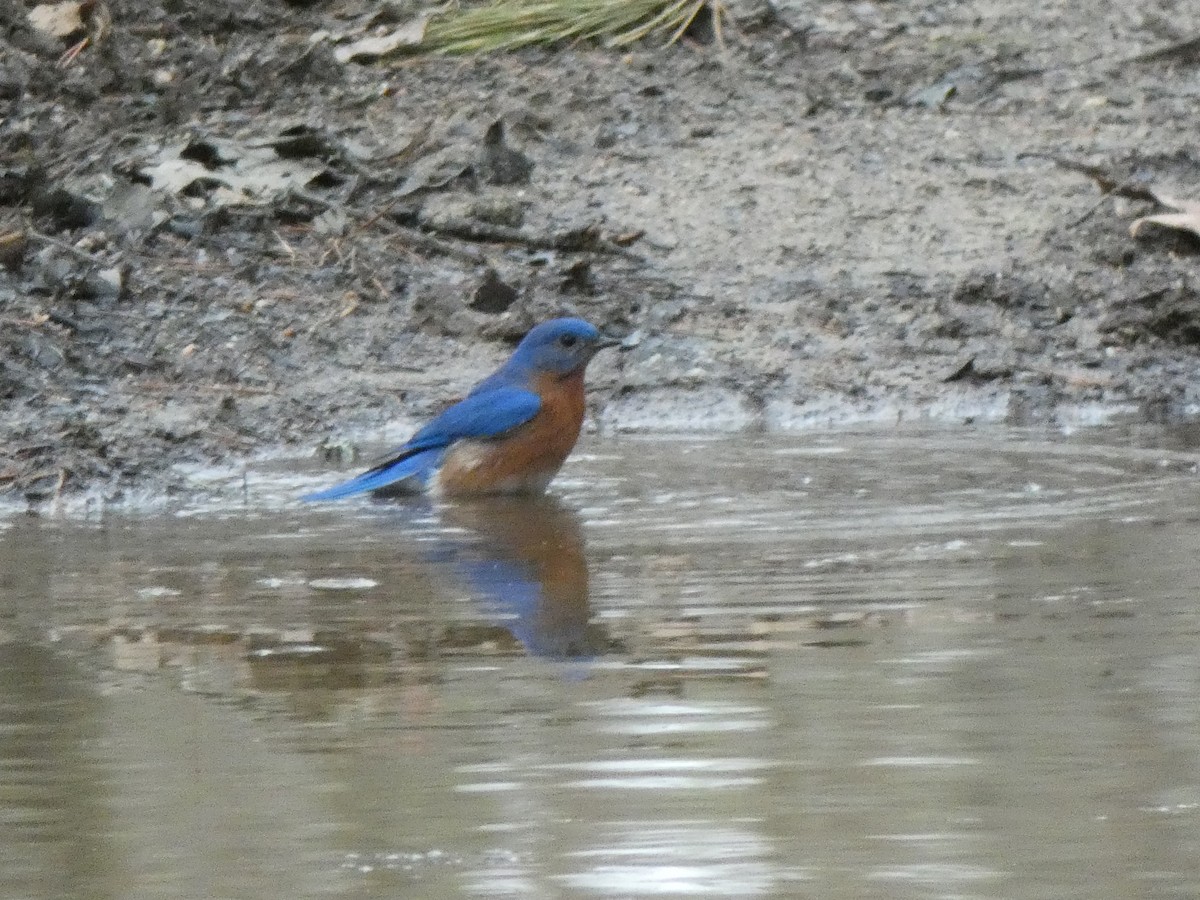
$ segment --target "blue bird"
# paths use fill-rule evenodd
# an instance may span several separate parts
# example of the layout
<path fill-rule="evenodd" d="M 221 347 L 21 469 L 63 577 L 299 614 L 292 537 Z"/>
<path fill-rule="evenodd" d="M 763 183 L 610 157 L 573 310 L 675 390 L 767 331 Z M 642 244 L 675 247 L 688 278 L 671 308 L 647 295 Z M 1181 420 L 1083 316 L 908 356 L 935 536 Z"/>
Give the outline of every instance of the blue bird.
<path fill-rule="evenodd" d="M 585 412 L 584 371 L 597 351 L 620 343 L 601 335 L 594 326 L 578 318 L 559 318 L 537 325 L 523 338 L 510 358 L 465 397 L 434 418 L 384 462 L 343 483 L 301 498 L 310 501 L 334 500 L 366 492 L 424 489 L 446 496 L 542 493 L 556 474 L 577 441 Z"/>

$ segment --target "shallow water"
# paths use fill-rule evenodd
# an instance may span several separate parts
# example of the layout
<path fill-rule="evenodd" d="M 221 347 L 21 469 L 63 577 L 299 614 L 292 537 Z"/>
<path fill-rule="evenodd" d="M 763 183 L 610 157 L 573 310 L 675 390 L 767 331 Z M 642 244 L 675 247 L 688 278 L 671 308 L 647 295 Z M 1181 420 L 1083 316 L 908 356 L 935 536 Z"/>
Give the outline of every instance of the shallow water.
<path fill-rule="evenodd" d="M 205 501 L 153 516 L 105 515 L 92 521 L 14 518 L 0 525 L 0 897 L 576 897 L 1200 897 L 1200 492 L 1194 431 L 1089 431 L 1070 437 L 1023 432 L 845 433 L 772 440 L 615 439 L 587 444 L 556 483 L 556 500 L 435 506 L 357 503 L 304 507 L 288 499 L 330 476 L 266 466 L 241 478 L 208 478 Z"/>

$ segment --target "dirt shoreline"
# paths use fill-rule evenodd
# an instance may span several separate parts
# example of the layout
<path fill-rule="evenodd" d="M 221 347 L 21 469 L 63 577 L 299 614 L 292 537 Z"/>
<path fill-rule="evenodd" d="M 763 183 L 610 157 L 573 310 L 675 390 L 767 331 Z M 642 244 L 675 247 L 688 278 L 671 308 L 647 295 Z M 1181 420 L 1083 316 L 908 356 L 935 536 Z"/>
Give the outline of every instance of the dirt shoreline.
<path fill-rule="evenodd" d="M 77 491 L 182 490 L 176 463 L 224 463 L 277 447 L 313 451 L 428 414 L 491 368 L 534 321 L 566 311 L 632 337 L 630 351 L 599 358 L 593 369 L 593 413 L 605 429 L 781 429 L 922 421 L 1036 424 L 1182 420 L 1200 411 L 1200 238 L 1150 225 L 1131 237 L 1130 222 L 1158 208 L 1144 194 L 1151 185 L 1200 200 L 1200 163 L 1194 143 L 1200 10 L 1167 0 L 1137 12 L 1123 4 L 869 3 L 735 8 L 738 27 L 725 49 L 695 40 L 665 51 L 572 48 L 479 58 L 337 63 L 329 38 L 370 25 L 378 5 L 197 2 L 172 13 L 140 0 L 111 3 L 112 29 L 65 68 L 56 64 L 64 45 L 28 28 L 24 5 L 0 0 L 0 440 L 0 494 L 35 501 Z"/>

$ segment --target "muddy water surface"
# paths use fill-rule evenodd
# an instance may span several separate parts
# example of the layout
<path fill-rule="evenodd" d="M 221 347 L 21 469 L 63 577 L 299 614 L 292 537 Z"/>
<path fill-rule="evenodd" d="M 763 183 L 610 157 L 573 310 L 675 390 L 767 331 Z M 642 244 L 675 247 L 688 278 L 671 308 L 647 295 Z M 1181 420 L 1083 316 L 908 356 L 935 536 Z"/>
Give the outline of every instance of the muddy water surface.
<path fill-rule="evenodd" d="M 1179 432 L 1089 432 L 1069 437 L 998 431 L 990 434 L 830 434 L 777 441 L 657 439 L 594 440 L 567 466 L 552 500 L 429 506 L 423 504 L 299 506 L 288 498 L 329 479 L 328 473 L 265 470 L 207 485 L 214 499 L 150 516 L 99 514 L 90 520 L 9 518 L 0 530 L 0 897 L 458 897 L 1194 897 L 1200 895 L 1200 503 L 1192 435 Z"/>

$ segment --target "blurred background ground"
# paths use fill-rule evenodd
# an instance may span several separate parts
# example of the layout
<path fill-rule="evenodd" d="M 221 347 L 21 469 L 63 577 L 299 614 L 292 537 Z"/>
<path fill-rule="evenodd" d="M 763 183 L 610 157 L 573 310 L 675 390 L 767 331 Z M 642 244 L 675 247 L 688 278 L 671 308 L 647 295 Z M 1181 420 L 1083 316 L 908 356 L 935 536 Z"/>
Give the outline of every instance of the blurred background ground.
<path fill-rule="evenodd" d="M 349 58 L 356 41 L 408 28 L 420 7 L 359 2 L 74 3 L 80 27 L 54 35 L 55 11 L 30 21 L 31 4 L 0 0 L 0 492 L 35 497 L 92 486 L 113 497 L 132 484 L 178 486 L 174 462 L 227 461 L 284 446 L 303 451 L 391 426 L 394 436 L 492 367 L 533 321 L 567 311 L 632 337 L 629 352 L 598 357 L 593 373 L 596 420 L 613 428 L 795 428 L 852 422 L 1085 423 L 1121 416 L 1160 421 L 1192 416 L 1200 404 L 1200 297 L 1195 278 L 1200 240 L 1189 230 L 1130 224 L 1161 209 L 1149 192 L 1200 201 L 1194 113 L 1200 103 L 1200 8 L 1185 2 L 801 2 L 731 5 L 721 45 L 702 21 L 675 46 L 616 50 L 579 46 L 468 58 L 402 55 Z"/>

